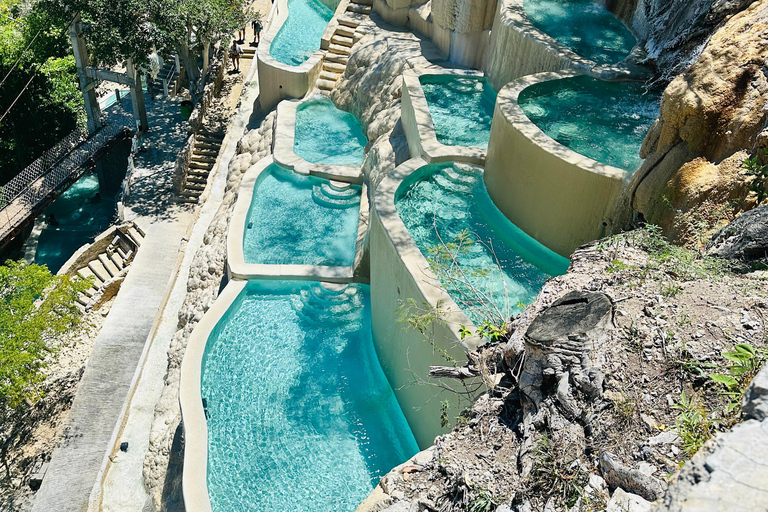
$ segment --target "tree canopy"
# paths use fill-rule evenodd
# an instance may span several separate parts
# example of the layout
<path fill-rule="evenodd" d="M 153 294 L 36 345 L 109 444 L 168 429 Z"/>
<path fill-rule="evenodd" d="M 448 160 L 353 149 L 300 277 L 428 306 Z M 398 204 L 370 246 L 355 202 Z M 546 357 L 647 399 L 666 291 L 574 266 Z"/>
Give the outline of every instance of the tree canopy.
<path fill-rule="evenodd" d="M 13 410 L 27 400 L 34 401 L 39 395 L 38 386 L 43 379 L 48 355 L 55 350 L 54 337 L 63 334 L 78 322 L 80 312 L 76 302 L 78 292 L 84 291 L 90 284 L 79 278 L 52 275 L 45 266 L 9 261 L 0 267 L 0 405 L 4 411 Z"/>

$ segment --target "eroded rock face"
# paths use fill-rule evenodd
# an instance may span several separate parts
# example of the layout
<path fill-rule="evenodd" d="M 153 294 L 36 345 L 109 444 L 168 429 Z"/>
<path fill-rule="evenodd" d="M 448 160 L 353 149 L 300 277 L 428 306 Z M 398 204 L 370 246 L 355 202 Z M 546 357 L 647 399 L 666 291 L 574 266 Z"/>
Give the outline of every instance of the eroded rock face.
<path fill-rule="evenodd" d="M 606 0 L 606 7 L 618 17 L 630 26 L 641 41 L 647 58 L 662 70 L 669 70 L 673 73 L 679 73 L 696 53 L 696 47 L 701 45 L 722 21 L 752 4 L 756 0 Z"/>
<path fill-rule="evenodd" d="M 768 1 L 760 0 L 733 17 L 712 37 L 697 62 L 670 83 L 663 95 L 659 118 L 646 137 L 640 155 L 647 159 L 633 177 L 628 194 L 632 209 L 642 214 L 645 220 L 661 226 L 665 234 L 675 241 L 692 245 L 693 231 L 704 226 L 711 232 L 723 226 L 741 212 L 757 205 L 756 194 L 750 194 L 749 185 L 753 179 L 742 165 L 743 160 L 765 144 L 763 132 L 768 118 L 768 78 L 764 67 L 768 54 Z M 721 2 L 712 6 L 727 6 Z M 619 225 L 627 221 L 619 218 Z"/>

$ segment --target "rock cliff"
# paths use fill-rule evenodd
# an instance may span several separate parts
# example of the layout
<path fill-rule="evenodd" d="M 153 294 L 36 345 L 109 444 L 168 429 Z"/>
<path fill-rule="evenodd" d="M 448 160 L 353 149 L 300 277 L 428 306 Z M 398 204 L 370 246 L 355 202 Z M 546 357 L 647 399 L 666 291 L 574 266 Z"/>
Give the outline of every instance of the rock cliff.
<path fill-rule="evenodd" d="M 663 95 L 659 118 L 646 137 L 641 152 L 646 161 L 633 177 L 626 200 L 649 222 L 662 226 L 666 234 L 676 241 L 690 244 L 705 241 L 710 232 L 731 220 L 739 213 L 756 206 L 758 197 L 754 192 L 750 193 L 754 179 L 742 164 L 745 159 L 768 145 L 768 134 L 763 133 L 768 117 L 768 80 L 764 66 L 768 55 L 768 2 L 761 0 L 733 17 L 712 36 L 698 60 L 669 84 Z"/>

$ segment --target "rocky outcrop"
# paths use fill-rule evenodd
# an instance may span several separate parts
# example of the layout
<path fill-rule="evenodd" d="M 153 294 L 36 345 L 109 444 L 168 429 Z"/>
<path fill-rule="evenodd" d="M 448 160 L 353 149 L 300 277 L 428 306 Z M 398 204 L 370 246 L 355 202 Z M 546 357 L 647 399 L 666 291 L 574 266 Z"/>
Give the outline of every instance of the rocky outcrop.
<path fill-rule="evenodd" d="M 730 431 L 713 440 L 693 458 L 673 480 L 668 493 L 653 511 L 658 512 L 730 512 L 767 510 L 768 504 L 768 409 L 768 367 L 755 378 L 745 395 L 744 413 L 747 420 Z"/>
<path fill-rule="evenodd" d="M 248 132 L 239 142 L 238 153 L 231 161 L 228 168 L 226 191 L 223 200 L 204 237 L 203 245 L 198 251 L 190 268 L 187 286 L 187 295 L 179 313 L 178 329 L 172 340 L 168 355 L 168 367 L 163 392 L 155 410 L 155 416 L 152 426 L 149 449 L 144 464 L 144 481 L 151 498 L 153 511 L 183 511 L 183 503 L 181 479 L 183 462 L 181 415 L 179 404 L 179 389 L 180 367 L 190 334 L 217 297 L 224 277 L 226 258 L 226 240 L 230 218 L 237 198 L 239 186 L 243 175 L 249 167 L 271 152 L 274 124 L 276 113 L 272 112 L 268 115 L 259 128 Z"/>
<path fill-rule="evenodd" d="M 638 37 L 644 50 L 640 55 L 663 71 L 673 76 L 681 71 L 698 56 L 697 48 L 705 43 L 714 30 L 730 16 L 748 7 L 754 0 L 606 0 L 606 7 L 629 26 Z"/>
<path fill-rule="evenodd" d="M 649 512 L 651 507 L 679 503 L 696 496 L 696 489 L 679 490 L 681 483 L 668 490 L 665 481 L 689 459 L 678 425 L 682 392 L 696 404 L 705 404 L 707 417 L 721 417 L 726 400 L 718 387 L 694 367 L 723 372 L 729 363 L 720 354 L 737 341 L 765 348 L 763 315 L 768 311 L 768 295 L 763 287 L 749 285 L 766 274 L 707 274 L 711 262 L 696 259 L 693 252 L 671 255 L 659 236 L 645 230 L 621 235 L 575 251 L 568 274 L 548 280 L 535 303 L 511 322 L 503 376 L 495 375 L 497 383 L 463 413 L 453 431 L 436 439 L 433 447 L 389 473 L 357 512 L 448 511 L 470 510 L 492 501 L 499 512 L 594 510 Z M 712 486 L 701 495 L 728 501 L 731 491 L 745 493 L 749 484 L 761 490 L 768 479 L 768 470 L 753 460 L 747 464 L 726 446 L 718 459 L 687 463 L 679 482 L 692 486 L 709 464 L 717 464 Z M 764 434 L 751 425 L 766 420 L 768 373 L 765 369 L 746 393 L 745 422 L 727 437 L 748 436 L 731 446 L 745 453 L 747 443 L 763 443 Z M 764 510 L 768 505 L 768 496 L 759 491 L 749 497 L 750 510 Z M 741 473 L 726 486 L 731 460 L 745 465 L 751 473 Z M 726 428 L 727 422 L 718 422 L 711 429 Z M 673 510 L 700 510 L 693 506 Z"/>
<path fill-rule="evenodd" d="M 768 79 L 763 65 L 768 57 L 768 1 L 760 0 L 730 19 L 711 39 L 696 63 L 670 83 L 663 95 L 659 118 L 646 136 L 641 152 L 646 161 L 632 178 L 627 195 L 620 204 L 619 225 L 626 223 L 628 209 L 641 213 L 646 221 L 662 226 L 666 235 L 683 243 L 704 242 L 710 233 L 733 219 L 735 215 L 756 205 L 757 199 L 749 186 L 753 179 L 742 165 L 744 159 L 766 145 L 766 136 L 762 135 L 768 116 Z"/>
<path fill-rule="evenodd" d="M 761 206 L 739 216 L 736 220 L 720 230 L 715 234 L 707 245 L 708 253 L 717 256 L 728 259 L 749 262 L 760 260 L 768 260 L 768 206 Z"/>

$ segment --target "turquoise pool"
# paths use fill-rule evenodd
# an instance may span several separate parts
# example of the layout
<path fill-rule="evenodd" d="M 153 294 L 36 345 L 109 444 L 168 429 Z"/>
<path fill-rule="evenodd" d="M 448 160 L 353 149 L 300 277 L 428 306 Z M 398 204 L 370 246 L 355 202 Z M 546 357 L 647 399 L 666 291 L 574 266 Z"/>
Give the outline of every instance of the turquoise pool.
<path fill-rule="evenodd" d="M 607 82 L 583 76 L 544 82 L 530 86 L 521 92 L 518 99 L 519 104 L 527 116 L 549 136 L 570 149 L 600 162 L 633 172 L 642 164 L 639 151 L 645 136 L 658 115 L 662 90 L 649 90 L 645 84 L 637 82 Z"/>
<path fill-rule="evenodd" d="M 312 56 L 320 48 L 321 38 L 326 26 L 333 16 L 334 11 L 317 0 L 288 0 L 287 4 L 288 10 L 288 16 L 271 43 L 270 54 L 275 60 L 286 65 L 297 66 L 302 64 Z"/>
<path fill-rule="evenodd" d="M 500 317 L 507 318 L 533 301 L 546 280 L 567 270 L 569 261 L 544 247 L 510 222 L 494 205 L 487 193 L 480 168 L 472 165 L 448 162 L 428 165 L 412 173 L 399 187 L 395 199 L 396 209 L 419 249 L 429 262 L 445 289 L 468 316 L 477 324 Z"/>
<path fill-rule="evenodd" d="M 597 0 L 524 0 L 524 9 L 527 16 L 534 26 L 580 56 L 602 65 L 616 63 L 627 57 L 636 43 L 635 38 L 625 25 L 615 17 Z"/>
<path fill-rule="evenodd" d="M 419 79 L 427 101 L 430 114 L 432 118 L 438 142 L 451 146 L 474 146 L 487 148 L 496 98 L 496 93 L 483 77 L 467 77 L 446 74 L 442 75 L 422 75 Z"/>
<path fill-rule="evenodd" d="M 313 177 L 300 175 L 272 164 L 262 172 L 256 182 L 244 232 L 244 257 L 246 263 L 261 264 L 288 264 L 338 266 L 351 266 L 354 262 L 360 202 L 361 187 L 352 185 L 341 189 L 334 187 L 330 181 Z"/>
<path fill-rule="evenodd" d="M 417 445 L 378 362 L 371 339 L 369 293 L 365 285 L 349 285 L 328 289 L 319 283 L 250 281 L 243 292 L 222 318 L 208 340 L 202 368 L 202 388 L 208 423 L 208 490 L 214 512 L 271 511 L 311 512 L 353 512 L 385 473 L 417 452 Z"/>
<path fill-rule="evenodd" d="M 301 104 L 296 111 L 294 146 L 294 153 L 311 163 L 353 166 L 361 166 L 364 158 L 364 149 L 368 141 L 357 118 L 351 113 L 338 109 L 330 99 L 324 96 L 319 96 Z"/>

